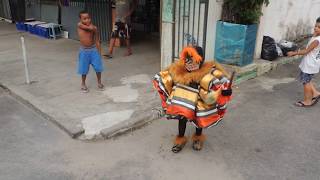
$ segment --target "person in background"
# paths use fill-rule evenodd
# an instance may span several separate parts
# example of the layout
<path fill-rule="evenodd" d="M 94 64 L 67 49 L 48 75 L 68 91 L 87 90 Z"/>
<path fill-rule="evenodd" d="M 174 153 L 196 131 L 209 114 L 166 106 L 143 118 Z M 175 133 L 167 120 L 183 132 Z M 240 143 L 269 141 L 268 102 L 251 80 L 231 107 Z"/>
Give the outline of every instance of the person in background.
<path fill-rule="evenodd" d="M 294 51 L 288 52 L 288 56 L 304 55 L 302 56 L 304 56 L 302 61 L 299 67 L 301 71 L 300 74 L 300 80 L 302 83 L 304 87 L 304 99 L 305 100 L 296 102 L 295 105 L 299 107 L 309 107 L 314 105 L 319 101 L 320 97 L 320 92 L 316 89 L 315 85 L 311 82 L 315 74 L 319 73 L 320 65 L 320 16 L 316 21 L 316 23 L 314 27 L 314 32 L 313 36 L 309 42 L 306 49 L 297 51 Z"/>
<path fill-rule="evenodd" d="M 111 37 L 108 54 L 105 55 L 105 57 L 110 58 L 112 58 L 113 51 L 115 44 L 116 38 L 121 38 L 125 39 L 127 47 L 127 51 L 125 55 L 126 56 L 130 56 L 132 53 L 132 51 L 130 43 L 131 21 L 130 17 L 134 11 L 138 3 L 138 0 L 115 0 L 115 4 L 116 14 L 115 22 L 113 30 Z"/>

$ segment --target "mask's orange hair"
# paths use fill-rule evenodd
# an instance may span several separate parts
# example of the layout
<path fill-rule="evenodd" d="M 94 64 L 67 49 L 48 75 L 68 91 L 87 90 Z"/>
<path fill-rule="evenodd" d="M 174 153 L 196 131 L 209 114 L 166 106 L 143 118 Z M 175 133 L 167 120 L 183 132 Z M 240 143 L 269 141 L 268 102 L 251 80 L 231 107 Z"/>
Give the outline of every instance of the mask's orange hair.
<path fill-rule="evenodd" d="M 191 47 L 192 46 L 189 46 L 185 47 L 182 51 L 180 56 L 180 60 L 181 60 L 185 63 L 186 63 L 186 59 L 188 55 L 192 58 L 193 61 L 199 64 L 199 63 L 203 61 L 202 57 L 199 55 L 195 48 Z"/>

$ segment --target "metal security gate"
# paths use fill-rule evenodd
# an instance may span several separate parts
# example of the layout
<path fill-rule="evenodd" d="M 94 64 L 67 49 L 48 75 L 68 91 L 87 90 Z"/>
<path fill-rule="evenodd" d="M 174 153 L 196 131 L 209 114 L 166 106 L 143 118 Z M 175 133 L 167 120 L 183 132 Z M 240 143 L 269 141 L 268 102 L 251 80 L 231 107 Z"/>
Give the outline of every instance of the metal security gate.
<path fill-rule="evenodd" d="M 41 5 L 40 0 L 27 0 L 25 1 L 26 7 L 26 17 L 27 19 L 32 18 L 36 18 L 34 19 L 40 20 L 41 18 Z"/>
<path fill-rule="evenodd" d="M 11 15 L 9 3 L 9 0 L 0 0 L 0 17 L 8 19 L 11 19 Z"/>
<path fill-rule="evenodd" d="M 80 11 L 86 9 L 90 14 L 93 22 L 97 27 L 100 33 L 100 37 L 102 41 L 107 41 L 112 37 L 110 37 L 112 29 L 112 21 L 111 0 L 70 0 L 65 3 L 64 2 L 62 9 L 61 20 L 64 27 L 66 27 L 70 34 L 70 37 L 74 39 L 78 39 L 77 34 L 76 26 L 79 21 L 79 17 L 78 16 Z"/>
<path fill-rule="evenodd" d="M 180 53 L 183 47 L 189 45 L 194 45 L 201 46 L 205 52 L 206 46 L 206 42 L 208 11 L 209 0 L 174 0 L 174 29 L 173 48 L 174 46 L 173 57 L 175 58 L 179 58 Z"/>
<path fill-rule="evenodd" d="M 100 33 L 100 37 L 102 41 L 107 41 L 111 38 L 112 24 L 112 7 L 111 0 L 85 0 L 85 8 L 91 15 L 93 23 L 98 27 Z"/>

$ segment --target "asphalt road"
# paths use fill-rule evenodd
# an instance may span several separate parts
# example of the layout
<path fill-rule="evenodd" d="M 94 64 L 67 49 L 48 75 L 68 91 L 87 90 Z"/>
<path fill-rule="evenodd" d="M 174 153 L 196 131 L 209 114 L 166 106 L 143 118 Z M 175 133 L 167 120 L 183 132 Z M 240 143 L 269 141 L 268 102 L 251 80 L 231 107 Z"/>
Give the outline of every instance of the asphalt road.
<path fill-rule="evenodd" d="M 192 151 L 190 142 L 180 154 L 174 154 L 170 151 L 176 130 L 176 122 L 172 121 L 158 120 L 147 126 L 114 139 L 96 142 L 85 142 L 72 139 L 53 124 L 42 118 L 30 109 L 13 98 L 7 93 L 0 90 L 0 180 L 62 180 L 66 179 L 111 180 L 190 180 L 200 179 L 237 180 L 320 180 L 320 123 L 319 112 L 320 104 L 312 108 L 307 109 L 294 107 L 292 104 L 302 96 L 302 88 L 294 79 L 298 73 L 296 64 L 284 66 L 266 76 L 241 84 L 235 91 L 235 96 L 225 120 L 217 127 L 206 130 L 207 140 L 203 151 L 199 152 Z M 194 132 L 190 124 L 187 131 L 189 136 Z"/>

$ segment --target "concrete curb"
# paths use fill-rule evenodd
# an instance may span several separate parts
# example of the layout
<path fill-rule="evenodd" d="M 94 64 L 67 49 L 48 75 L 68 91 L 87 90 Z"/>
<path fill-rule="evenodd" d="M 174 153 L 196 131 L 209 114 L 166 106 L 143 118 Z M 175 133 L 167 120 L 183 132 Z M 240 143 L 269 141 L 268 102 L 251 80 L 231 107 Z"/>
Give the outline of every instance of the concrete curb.
<path fill-rule="evenodd" d="M 4 21 L 9 23 L 13 23 L 13 21 L 9 19 L 3 18 L 5 17 L 0 17 L 0 21 Z"/>
<path fill-rule="evenodd" d="M 131 122 L 116 125 L 101 131 L 101 135 L 103 139 L 109 139 L 125 134 L 141 128 L 149 124 L 153 121 L 161 118 L 161 107 L 155 107 L 157 108 L 152 108 L 148 110 L 146 108 L 144 111 L 136 112 L 135 113 L 133 116 L 136 118 L 132 118 Z M 62 130 L 67 133 L 70 137 L 74 139 L 78 139 L 86 141 L 95 141 L 100 139 L 102 138 L 97 137 L 87 140 L 89 139 L 81 139 L 81 137 L 84 133 L 86 131 L 82 128 L 77 131 L 73 132 L 72 132 L 65 127 L 54 118 L 47 114 L 42 111 L 34 105 L 27 100 L 18 95 L 12 91 L 6 86 L 0 83 L 0 88 L 5 89 L 3 90 L 19 102 L 28 107 L 34 111 L 43 118 L 51 122 L 57 126 Z M 135 115 L 135 114 L 142 114 L 138 116 Z"/>
<path fill-rule="evenodd" d="M 136 111 L 129 122 L 119 124 L 106 129 L 104 129 L 100 132 L 101 138 L 96 137 L 87 141 L 93 141 L 98 140 L 102 138 L 107 139 L 113 138 L 141 128 L 148 124 L 152 123 L 155 120 L 160 119 L 162 115 L 161 111 L 161 107 L 156 104 L 151 103 L 151 107 L 145 109 L 141 111 Z M 284 57 L 272 62 L 263 60 L 255 60 L 254 63 L 244 67 L 240 67 L 225 65 L 228 71 L 236 71 L 237 75 L 235 82 L 236 85 L 251 79 L 255 78 L 271 71 L 282 65 L 294 62 L 300 59 L 302 57 Z M 45 119 L 50 121 L 55 124 L 73 138 L 82 140 L 81 137 L 84 133 L 85 130 L 82 128 L 77 129 L 75 132 L 72 132 L 65 127 L 54 118 L 47 114 L 42 111 L 34 105 L 22 97 L 18 95 L 12 91 L 6 86 L 0 83 L 0 88 L 2 88 L 6 91 L 13 97 L 23 104 L 29 107 Z"/>
<path fill-rule="evenodd" d="M 6 86 L 0 83 L 0 88 L 2 88 L 6 91 L 14 98 L 19 102 L 26 106 L 30 108 L 42 117 L 47 120 L 58 126 L 58 128 L 59 128 L 68 134 L 71 138 L 75 139 L 79 137 L 80 135 L 84 133 L 84 129 L 79 129 L 79 131 L 72 132 L 70 131 L 56 120 L 52 117 L 45 113 L 28 101 L 22 97 L 18 95 L 12 91 Z"/>
<path fill-rule="evenodd" d="M 269 72 L 273 70 L 282 65 L 292 63 L 301 59 L 301 55 L 296 57 L 285 57 L 279 58 L 275 61 L 270 61 L 259 59 L 255 60 L 254 63 L 243 67 L 234 66 L 228 65 L 224 65 L 229 72 L 235 71 L 236 73 L 235 85 L 237 85 L 248 80 L 253 79 Z"/>
<path fill-rule="evenodd" d="M 147 113 L 143 115 L 134 119 L 131 123 L 128 123 L 124 125 L 120 124 L 120 125 L 105 129 L 101 131 L 101 134 L 104 139 L 108 139 L 117 137 L 128 133 L 141 128 L 153 122 L 153 121 L 161 118 L 161 115 L 156 113 L 155 114 L 153 110 L 149 111 L 147 110 L 144 112 Z"/>

